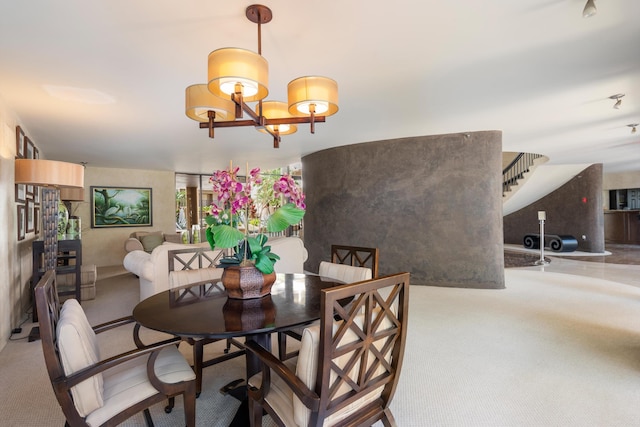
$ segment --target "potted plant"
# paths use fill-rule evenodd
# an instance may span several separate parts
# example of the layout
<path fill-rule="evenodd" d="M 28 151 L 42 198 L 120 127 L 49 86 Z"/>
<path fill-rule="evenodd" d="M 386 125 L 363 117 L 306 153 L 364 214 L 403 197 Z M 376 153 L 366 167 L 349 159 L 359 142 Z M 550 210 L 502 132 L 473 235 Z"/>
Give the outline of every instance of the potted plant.
<path fill-rule="evenodd" d="M 251 213 L 253 209 L 252 189 L 262 183 L 259 167 L 248 171 L 243 183 L 238 177 L 239 168 L 231 167 L 227 170 L 216 170 L 210 178 L 215 199 L 211 207 L 211 214 L 204 218 L 207 224 L 206 237 L 212 249 L 233 248 L 233 254 L 222 258 L 220 264 L 225 270 L 222 281 L 231 297 L 233 293 L 224 281 L 234 276 L 250 275 L 254 276 L 257 269 L 266 281 L 272 280 L 268 287 L 268 291 L 275 280 L 274 266 L 279 256 L 271 251 L 271 247 L 267 245 L 268 237 L 262 232 L 280 232 L 292 225 L 299 223 L 305 213 L 304 195 L 293 179 L 285 174 L 273 184 L 273 190 L 283 201 L 282 205 L 269 215 L 265 222 L 259 224 L 257 232 L 251 233 Z M 250 293 L 251 297 L 262 296 L 268 293 L 262 286 L 260 291 Z"/>

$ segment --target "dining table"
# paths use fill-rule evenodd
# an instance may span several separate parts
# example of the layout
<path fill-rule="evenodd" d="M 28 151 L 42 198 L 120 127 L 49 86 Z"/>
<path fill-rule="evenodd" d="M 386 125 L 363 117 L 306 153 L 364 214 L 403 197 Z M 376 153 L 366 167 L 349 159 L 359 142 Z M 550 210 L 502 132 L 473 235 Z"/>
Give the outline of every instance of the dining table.
<path fill-rule="evenodd" d="M 278 274 L 269 294 L 260 298 L 246 299 L 234 299 L 227 296 L 222 283 L 204 282 L 167 290 L 149 297 L 136 305 L 133 311 L 133 318 L 141 326 L 187 339 L 213 339 L 242 338 L 255 341 L 267 350 L 271 350 L 271 336 L 274 332 L 302 327 L 319 319 L 321 311 L 321 290 L 341 284 L 340 282 L 313 274 Z M 221 389 L 242 401 L 231 426 L 247 426 L 249 419 L 246 391 L 246 381 L 261 370 L 259 359 L 250 352 L 245 352 L 246 368 L 245 378 Z"/>

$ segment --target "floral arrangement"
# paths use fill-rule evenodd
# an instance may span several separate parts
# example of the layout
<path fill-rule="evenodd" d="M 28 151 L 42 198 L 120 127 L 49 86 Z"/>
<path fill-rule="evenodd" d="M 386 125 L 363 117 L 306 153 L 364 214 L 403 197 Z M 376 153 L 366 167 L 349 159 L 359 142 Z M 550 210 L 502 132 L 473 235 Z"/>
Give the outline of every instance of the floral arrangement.
<path fill-rule="evenodd" d="M 211 248 L 234 248 L 234 255 L 221 258 L 221 267 L 227 267 L 233 265 L 253 265 L 265 275 L 274 272 L 274 264 L 280 257 L 271 251 L 267 244 L 268 237 L 261 232 L 279 232 L 299 222 L 305 214 L 305 196 L 290 175 L 284 175 L 273 184 L 274 193 L 282 198 L 284 203 L 268 217 L 265 224 L 258 227 L 258 233 L 254 235 L 249 234 L 251 212 L 255 211 L 254 202 L 251 196 L 252 189 L 262 183 L 259 167 L 249 171 L 247 166 L 247 175 L 242 183 L 238 178 L 239 167 L 234 169 L 231 164 L 229 170 L 216 170 L 209 180 L 217 197 L 211 207 L 211 215 L 204 218 L 207 224 L 206 235 Z M 244 233 L 238 229 L 242 223 L 244 227 Z"/>

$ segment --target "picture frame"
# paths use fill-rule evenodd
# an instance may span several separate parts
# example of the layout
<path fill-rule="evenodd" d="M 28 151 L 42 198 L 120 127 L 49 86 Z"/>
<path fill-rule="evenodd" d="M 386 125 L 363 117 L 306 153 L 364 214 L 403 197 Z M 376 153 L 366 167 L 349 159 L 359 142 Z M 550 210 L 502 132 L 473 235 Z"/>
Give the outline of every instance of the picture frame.
<path fill-rule="evenodd" d="M 25 158 L 25 134 L 21 127 L 20 126 L 16 126 L 16 158 Z"/>
<path fill-rule="evenodd" d="M 25 152 L 24 154 L 26 159 L 33 159 L 34 157 L 35 144 L 26 136 L 24 137 L 25 143 Z"/>
<path fill-rule="evenodd" d="M 40 204 L 40 188 L 41 187 L 38 186 L 34 187 L 34 192 L 33 201 L 36 206 Z"/>
<path fill-rule="evenodd" d="M 21 203 L 25 203 L 26 199 L 26 185 L 24 184 L 15 184 L 15 202 Z"/>
<path fill-rule="evenodd" d="M 27 233 L 34 232 L 35 228 L 34 215 L 34 205 L 32 201 L 32 200 L 27 199 L 26 202 L 25 208 L 26 212 L 26 231 Z"/>
<path fill-rule="evenodd" d="M 152 226 L 152 188 L 128 187 L 92 186 L 90 188 L 91 212 L 91 228 L 136 227 Z"/>
<path fill-rule="evenodd" d="M 34 231 L 36 235 L 39 235 L 40 231 L 40 207 L 35 206 L 34 209 Z"/>
<path fill-rule="evenodd" d="M 25 197 L 26 200 L 33 200 L 35 195 L 35 187 L 36 186 L 27 184 L 26 186 Z"/>
<path fill-rule="evenodd" d="M 17 205 L 17 237 L 18 241 L 24 240 L 26 235 L 26 224 L 25 205 Z"/>

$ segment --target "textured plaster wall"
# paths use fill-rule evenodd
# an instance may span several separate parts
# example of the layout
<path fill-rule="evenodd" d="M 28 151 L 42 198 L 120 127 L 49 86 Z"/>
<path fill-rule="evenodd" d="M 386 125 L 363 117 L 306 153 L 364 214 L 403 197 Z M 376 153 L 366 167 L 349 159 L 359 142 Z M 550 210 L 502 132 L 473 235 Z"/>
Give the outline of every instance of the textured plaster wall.
<path fill-rule="evenodd" d="M 72 209 L 76 215 L 81 218 L 82 228 L 83 263 L 100 266 L 121 265 L 125 255 L 124 242 L 133 231 L 153 231 L 160 230 L 167 233 L 175 232 L 175 173 L 170 171 L 159 171 L 88 167 L 85 171 L 85 202 L 73 202 Z M 152 187 L 152 227 L 133 227 L 91 228 L 91 210 L 90 186 Z"/>
<path fill-rule="evenodd" d="M 546 211 L 545 234 L 559 234 L 572 235 L 578 239 L 578 250 L 588 252 L 604 252 L 604 246 L 603 180 L 602 164 L 595 164 L 588 167 L 575 177 L 555 191 L 526 207 L 504 217 L 504 239 L 505 243 L 522 245 L 525 233 L 539 233 L 538 211 Z"/>
<path fill-rule="evenodd" d="M 305 244 L 310 254 L 305 269 L 316 272 L 320 261 L 329 259 L 331 244 L 380 247 L 380 275 L 408 271 L 414 284 L 479 288 L 504 288 L 501 182 L 501 131 L 487 131 L 378 141 L 338 147 L 310 154 L 302 159 L 304 184 L 307 197 L 307 213 L 305 217 Z"/>

